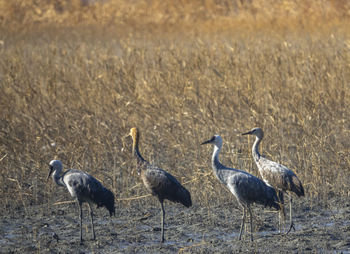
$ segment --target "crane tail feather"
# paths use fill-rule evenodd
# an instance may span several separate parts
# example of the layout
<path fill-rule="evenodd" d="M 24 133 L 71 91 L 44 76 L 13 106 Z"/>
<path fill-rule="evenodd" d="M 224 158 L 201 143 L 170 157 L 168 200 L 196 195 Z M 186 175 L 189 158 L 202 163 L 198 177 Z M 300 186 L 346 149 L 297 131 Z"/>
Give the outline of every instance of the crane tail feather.
<path fill-rule="evenodd" d="M 176 193 L 177 202 L 181 203 L 182 204 L 186 207 L 189 208 L 191 205 L 192 207 L 192 202 L 190 193 L 187 189 L 182 186 L 178 189 Z"/>
<path fill-rule="evenodd" d="M 103 188 L 98 191 L 96 191 L 92 197 L 93 202 L 97 204 L 97 208 L 102 207 L 104 207 L 109 211 L 110 215 L 110 216 L 115 215 L 115 211 L 114 202 L 115 202 L 114 195 L 111 191 L 103 187 Z"/>
<path fill-rule="evenodd" d="M 274 207 L 276 210 L 280 210 L 281 208 L 281 204 L 283 204 L 283 193 L 282 193 L 277 194 L 276 190 L 273 187 L 266 185 L 267 189 L 266 190 L 266 197 L 265 206 Z"/>
<path fill-rule="evenodd" d="M 295 176 L 293 176 L 290 182 L 291 184 L 290 188 L 292 192 L 293 191 L 298 197 L 304 196 L 305 194 L 304 189 L 300 180 Z"/>

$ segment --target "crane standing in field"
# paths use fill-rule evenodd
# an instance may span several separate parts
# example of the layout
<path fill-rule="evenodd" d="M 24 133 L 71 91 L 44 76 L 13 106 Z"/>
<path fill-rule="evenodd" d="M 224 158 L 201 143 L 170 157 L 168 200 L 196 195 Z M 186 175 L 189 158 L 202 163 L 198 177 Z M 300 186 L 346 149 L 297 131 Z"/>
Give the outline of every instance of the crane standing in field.
<path fill-rule="evenodd" d="M 131 128 L 129 135 L 133 140 L 132 150 L 134 155 L 137 160 L 138 173 L 141 177 L 145 186 L 149 192 L 153 195 L 157 197 L 161 205 L 162 216 L 161 217 L 161 242 L 164 242 L 164 226 L 165 212 L 163 204 L 164 200 L 167 199 L 171 201 L 180 203 L 189 208 L 192 204 L 191 197 L 189 191 L 182 186 L 177 180 L 176 178 L 167 172 L 151 164 L 144 159 L 140 154 L 138 145 L 139 141 L 139 133 L 137 128 Z"/>
<path fill-rule="evenodd" d="M 82 235 L 82 203 L 87 202 L 89 206 L 93 239 L 95 240 L 95 234 L 93 220 L 93 213 L 91 205 L 93 203 L 97 204 L 97 208 L 102 207 L 106 207 L 110 214 L 110 216 L 115 215 L 114 196 L 112 192 L 107 189 L 97 180 L 92 176 L 82 171 L 75 169 L 70 169 L 61 174 L 63 167 L 61 161 L 57 160 L 52 160 L 49 164 L 50 170 L 47 179 L 52 175 L 52 179 L 57 185 L 62 186 L 67 188 L 72 197 L 76 199 L 78 203 L 80 211 L 79 215 L 80 219 L 80 242 L 84 241 L 83 240 Z"/>
<path fill-rule="evenodd" d="M 251 203 L 256 203 L 276 208 L 276 211 L 280 209 L 276 192 L 273 188 L 267 185 L 260 179 L 244 171 L 226 167 L 219 162 L 219 153 L 222 147 L 222 138 L 218 135 L 214 135 L 211 139 L 204 142 L 202 144 L 214 144 L 214 151 L 212 157 L 212 167 L 215 175 L 221 183 L 225 184 L 236 198 L 238 202 L 243 209 L 243 213 L 241 226 L 239 236 L 239 240 L 241 240 L 242 233 L 245 222 L 246 212 L 248 210 L 250 217 L 250 233 L 251 241 L 253 241 L 252 211 L 250 207 Z"/>
<path fill-rule="evenodd" d="M 243 135 L 255 135 L 256 137 L 255 141 L 252 148 L 252 154 L 255 162 L 259 170 L 260 174 L 263 179 L 268 185 L 272 186 L 278 190 L 280 198 L 283 194 L 283 191 L 287 193 L 289 197 L 290 209 L 290 225 L 289 229 L 287 235 L 293 227 L 295 230 L 294 224 L 292 220 L 292 195 L 288 192 L 293 192 L 299 197 L 304 195 L 304 189 L 301 182 L 298 178 L 293 171 L 283 165 L 277 163 L 269 160 L 261 156 L 259 152 L 259 145 L 264 135 L 262 128 L 255 128 L 250 131 L 242 134 Z M 279 217 L 284 219 L 284 205 Z"/>

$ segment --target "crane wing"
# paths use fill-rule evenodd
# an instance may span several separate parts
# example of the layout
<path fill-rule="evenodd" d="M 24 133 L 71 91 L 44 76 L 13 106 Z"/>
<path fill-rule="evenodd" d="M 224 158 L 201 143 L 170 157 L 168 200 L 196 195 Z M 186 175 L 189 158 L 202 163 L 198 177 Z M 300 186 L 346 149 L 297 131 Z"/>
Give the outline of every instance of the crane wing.
<path fill-rule="evenodd" d="M 142 178 L 145 185 L 148 190 L 154 195 L 158 196 L 160 201 L 167 199 L 174 202 L 179 202 L 188 207 L 192 205 L 190 194 L 187 189 L 186 189 L 180 184 L 176 178 L 169 173 L 161 169 L 154 166 L 150 166 L 146 171 L 142 171 Z"/>
<path fill-rule="evenodd" d="M 231 191 L 237 198 L 238 202 L 243 202 L 249 204 L 254 202 L 255 203 L 261 204 L 265 206 L 272 206 L 279 210 L 278 200 L 276 192 L 272 187 L 266 185 L 263 181 L 256 177 L 250 174 L 246 173 L 239 172 L 231 176 L 228 180 L 228 186 Z"/>
<path fill-rule="evenodd" d="M 294 172 L 285 166 L 276 162 L 268 160 L 268 159 L 261 157 L 259 161 L 260 173 L 265 182 L 274 187 L 284 191 L 290 191 L 294 192 L 299 196 L 304 196 L 304 190 L 300 180 L 298 178 Z"/>

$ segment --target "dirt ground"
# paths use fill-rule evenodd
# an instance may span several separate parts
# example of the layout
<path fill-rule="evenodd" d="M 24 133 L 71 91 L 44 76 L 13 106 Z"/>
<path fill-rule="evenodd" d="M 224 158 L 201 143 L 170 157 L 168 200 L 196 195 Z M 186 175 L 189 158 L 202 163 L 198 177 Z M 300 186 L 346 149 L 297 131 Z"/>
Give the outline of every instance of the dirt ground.
<path fill-rule="evenodd" d="M 253 212 L 254 218 L 254 242 L 249 242 L 249 234 L 244 235 L 243 240 L 239 241 L 238 236 L 241 219 L 241 211 L 234 201 L 217 206 L 205 207 L 195 204 L 188 209 L 178 204 L 166 203 L 165 243 L 160 244 L 160 209 L 153 200 L 146 208 L 136 204 L 126 207 L 117 207 L 116 216 L 109 219 L 107 211 L 95 208 L 95 228 L 97 239 L 91 241 L 90 223 L 87 206 L 84 205 L 83 236 L 84 240 L 83 244 L 79 244 L 79 223 L 76 203 L 67 203 L 51 206 L 47 204 L 40 206 L 29 207 L 21 211 L 14 211 L 9 214 L 4 214 L 0 222 L 0 241 L 1 253 L 150 253 L 173 253 L 177 252 L 194 253 L 264 252 L 281 253 L 285 252 L 350 253 L 350 204 L 349 200 L 334 199 L 327 201 L 327 206 L 317 201 L 304 199 L 296 200 L 294 207 L 294 217 L 296 229 L 287 235 L 280 234 L 277 229 L 278 221 L 277 213 L 273 212 L 269 209 L 254 205 Z"/>

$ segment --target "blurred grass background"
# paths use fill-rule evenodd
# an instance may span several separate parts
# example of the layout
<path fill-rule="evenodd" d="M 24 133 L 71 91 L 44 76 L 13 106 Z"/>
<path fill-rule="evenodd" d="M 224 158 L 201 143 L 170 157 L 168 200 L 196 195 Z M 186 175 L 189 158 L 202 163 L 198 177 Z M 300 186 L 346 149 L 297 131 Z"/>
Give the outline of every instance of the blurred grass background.
<path fill-rule="evenodd" d="M 1 212 L 24 208 L 34 204 L 48 204 L 69 199 L 66 190 L 58 188 L 50 181 L 46 184 L 49 160 L 60 159 L 68 167 L 83 169 L 95 176 L 116 193 L 118 200 L 117 205 L 127 205 L 134 201 L 144 205 L 157 201 L 150 198 L 134 199 L 147 193 L 137 175 L 131 152 L 131 139 L 123 137 L 136 125 L 141 131 L 140 149 L 145 158 L 173 174 L 190 190 L 194 203 L 208 206 L 232 200 L 232 195 L 220 185 L 213 175 L 210 163 L 212 148 L 198 145 L 215 134 L 220 134 L 225 140 L 221 158 L 224 165 L 238 168 L 259 175 L 250 153 L 253 140 L 239 134 L 257 126 L 264 128 L 265 136 L 261 149 L 266 156 L 293 169 L 303 183 L 308 197 L 326 202 L 337 194 L 349 198 L 350 174 L 349 104 L 350 86 L 350 40 L 349 27 L 350 3 L 342 0 L 286 1 L 226 1 L 205 0 L 201 1 L 91 1 L 55 1 L 51 0 L 9 1 L 0 0 L 0 7 L 0 158 L 1 172 L 0 176 Z"/>

